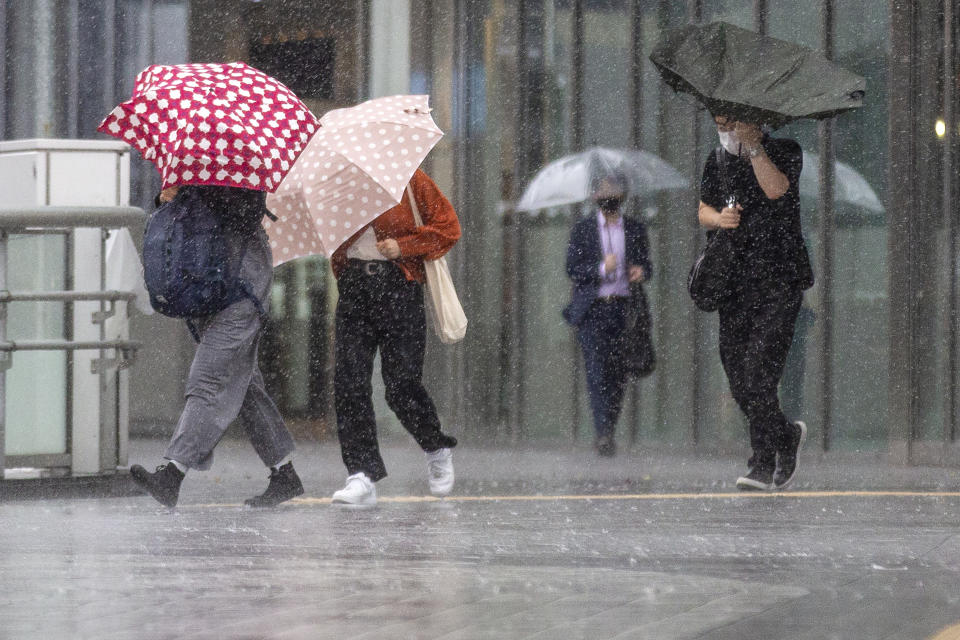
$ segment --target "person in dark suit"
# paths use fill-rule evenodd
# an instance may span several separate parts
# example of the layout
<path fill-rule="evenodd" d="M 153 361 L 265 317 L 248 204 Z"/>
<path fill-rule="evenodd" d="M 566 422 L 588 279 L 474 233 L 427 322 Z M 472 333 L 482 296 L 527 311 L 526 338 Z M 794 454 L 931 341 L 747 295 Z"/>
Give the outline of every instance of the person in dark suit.
<path fill-rule="evenodd" d="M 625 354 L 629 325 L 637 303 L 636 296 L 631 295 L 631 285 L 645 281 L 651 276 L 652 268 L 648 255 L 648 243 L 646 229 L 642 222 L 622 215 L 622 207 L 628 195 L 628 180 L 620 173 L 614 172 L 596 178 L 593 187 L 594 210 L 573 227 L 567 251 L 566 271 L 573 284 L 572 299 L 562 314 L 567 322 L 577 328 L 577 336 L 584 355 L 586 379 L 596 434 L 595 447 L 599 456 L 610 457 L 616 454 L 615 427 L 621 410 L 628 370 Z"/>

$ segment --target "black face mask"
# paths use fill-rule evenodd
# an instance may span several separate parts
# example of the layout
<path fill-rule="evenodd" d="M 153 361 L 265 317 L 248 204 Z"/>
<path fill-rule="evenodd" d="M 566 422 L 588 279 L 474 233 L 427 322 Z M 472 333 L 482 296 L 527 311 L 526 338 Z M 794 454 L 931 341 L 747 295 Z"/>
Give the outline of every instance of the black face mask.
<path fill-rule="evenodd" d="M 598 207 L 606 213 L 615 213 L 619 211 L 623 201 L 623 197 L 607 197 L 605 198 L 599 198 L 595 200 Z"/>

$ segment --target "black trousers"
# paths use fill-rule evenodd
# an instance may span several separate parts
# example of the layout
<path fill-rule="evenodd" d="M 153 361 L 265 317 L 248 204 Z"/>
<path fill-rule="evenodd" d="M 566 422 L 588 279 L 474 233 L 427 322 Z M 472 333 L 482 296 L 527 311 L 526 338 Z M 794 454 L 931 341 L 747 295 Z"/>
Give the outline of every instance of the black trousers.
<path fill-rule="evenodd" d="M 794 286 L 778 285 L 745 290 L 719 308 L 720 331 L 719 336 L 720 357 L 734 398 L 748 420 L 751 444 L 753 452 L 749 465 L 769 469 L 774 469 L 777 454 L 788 441 L 790 423 L 781 410 L 778 391 L 780 381 L 793 336 L 795 324 L 802 300 L 802 291 Z"/>
<path fill-rule="evenodd" d="M 408 281 L 398 267 L 388 262 L 369 263 L 351 260 L 338 281 L 339 298 L 335 318 L 335 361 L 334 389 L 339 441 L 343 460 L 350 475 L 363 471 L 373 482 L 388 475 L 378 447 L 371 383 L 375 353 L 380 350 L 386 402 L 424 451 L 456 446 L 456 438 L 443 434 L 435 406 L 422 383 L 425 342 L 425 321 L 423 289 L 419 283 Z"/>
<path fill-rule="evenodd" d="M 625 338 L 624 333 L 631 299 L 625 297 L 608 300 L 595 300 L 578 328 L 577 336 L 583 352 L 587 386 L 594 422 L 597 437 L 613 436 L 622 407 L 627 378 L 627 372 L 625 360 Z"/>

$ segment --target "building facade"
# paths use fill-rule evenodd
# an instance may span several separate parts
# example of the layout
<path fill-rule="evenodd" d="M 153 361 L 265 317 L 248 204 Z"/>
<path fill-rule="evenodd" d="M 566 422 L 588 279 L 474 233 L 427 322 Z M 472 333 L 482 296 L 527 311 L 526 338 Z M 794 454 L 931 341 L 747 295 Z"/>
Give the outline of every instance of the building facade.
<path fill-rule="evenodd" d="M 865 108 L 826 122 L 796 122 L 775 134 L 794 137 L 820 160 L 804 168 L 803 221 L 818 280 L 807 293 L 781 392 L 789 413 L 806 419 L 820 450 L 868 450 L 906 462 L 955 462 L 960 422 L 957 262 L 958 99 L 958 9 L 952 0 L 579 0 L 108 0 L 1 0 L 0 129 L 3 138 L 58 137 L 93 138 L 100 119 L 129 94 L 135 74 L 147 64 L 243 60 L 270 71 L 296 89 L 315 113 L 394 93 L 430 93 L 435 119 L 446 134 L 424 165 L 458 207 L 465 234 L 449 258 L 471 325 L 465 342 L 455 346 L 429 344 L 427 378 L 446 422 L 463 439 L 475 442 L 590 442 L 589 414 L 575 339 L 559 314 L 570 290 L 562 266 L 567 235 L 576 211 L 571 207 L 521 215 L 511 209 L 527 181 L 549 160 L 592 145 L 645 149 L 667 160 L 689 177 L 690 189 L 634 200 L 634 213 L 647 220 L 656 274 L 649 284 L 659 361 L 655 375 L 631 386 L 620 430 L 623 441 L 713 450 L 745 447 L 745 425 L 728 393 L 717 353 L 716 316 L 697 312 L 685 292 L 685 277 L 704 235 L 695 221 L 699 170 L 718 140 L 708 114 L 661 83 L 647 57 L 661 30 L 691 22 L 722 20 L 812 47 L 868 79 Z M 278 268 L 272 300 L 274 319 L 260 356 L 287 417 L 302 435 L 330 435 L 330 326 L 335 290 L 325 261 L 317 257 Z M 180 407 L 183 376 L 193 348 L 187 333 L 169 319 L 136 317 L 133 327 L 146 343 L 133 382 L 133 418 L 138 431 L 169 431 Z M 158 183 L 153 167 L 135 158 L 131 192 L 134 203 L 147 208 Z M 384 431 L 399 428 L 381 402 Z"/>

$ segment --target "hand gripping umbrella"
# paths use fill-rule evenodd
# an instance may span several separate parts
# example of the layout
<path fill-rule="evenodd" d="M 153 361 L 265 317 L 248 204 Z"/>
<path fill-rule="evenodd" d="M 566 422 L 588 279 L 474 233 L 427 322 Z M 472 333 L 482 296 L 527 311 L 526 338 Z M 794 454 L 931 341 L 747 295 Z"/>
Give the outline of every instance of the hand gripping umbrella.
<path fill-rule="evenodd" d="M 778 127 L 798 118 L 827 118 L 861 106 L 865 90 L 865 79 L 845 70 L 811 49 L 750 31 L 722 22 L 703 25 L 690 25 L 664 33 L 650 56 L 664 81 L 678 91 L 692 94 L 713 113 L 728 115 L 739 120 Z"/>
<path fill-rule="evenodd" d="M 316 118 L 294 93 L 276 79 L 242 62 L 226 64 L 152 65 L 137 75 L 132 98 L 114 108 L 97 130 L 135 146 L 147 160 L 153 162 L 161 173 L 164 187 L 189 184 L 240 187 L 271 192 L 276 189 L 318 126 Z"/>
<path fill-rule="evenodd" d="M 298 257 L 315 254 L 331 256 L 340 245 L 382 213 L 400 203 L 407 185 L 424 158 L 443 135 L 431 117 L 427 95 L 398 95 L 370 100 L 352 107 L 330 111 L 320 119 L 320 128 L 276 192 L 267 196 L 267 205 L 278 221 L 263 221 L 272 245 L 275 265 Z"/>

